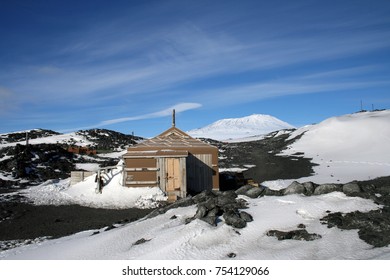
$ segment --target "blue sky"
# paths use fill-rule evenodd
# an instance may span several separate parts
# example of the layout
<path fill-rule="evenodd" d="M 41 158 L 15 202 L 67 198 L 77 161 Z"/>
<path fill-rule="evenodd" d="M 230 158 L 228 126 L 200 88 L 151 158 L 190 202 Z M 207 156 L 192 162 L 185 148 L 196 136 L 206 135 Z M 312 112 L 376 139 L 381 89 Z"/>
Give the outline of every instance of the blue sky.
<path fill-rule="evenodd" d="M 222 118 L 241 117 L 256 113 L 272 115 L 296 126 L 319 122 L 328 117 L 359 111 L 361 99 L 365 109 L 390 107 L 390 1 L 371 0 L 367 1 L 244 1 L 187 1 L 183 0 L 163 1 L 54 1 L 0 1 L 0 133 L 35 128 L 45 128 L 63 132 L 100 127 L 150 137 L 171 126 L 170 113 L 173 107 L 177 112 L 177 126 L 184 130 L 201 127 Z"/>

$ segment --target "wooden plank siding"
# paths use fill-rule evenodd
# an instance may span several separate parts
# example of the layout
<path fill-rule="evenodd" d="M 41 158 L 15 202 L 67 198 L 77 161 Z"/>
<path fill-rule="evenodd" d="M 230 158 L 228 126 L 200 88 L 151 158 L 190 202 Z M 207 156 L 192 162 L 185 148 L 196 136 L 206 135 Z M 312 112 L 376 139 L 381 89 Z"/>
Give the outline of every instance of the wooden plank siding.
<path fill-rule="evenodd" d="M 187 179 L 188 177 L 187 183 L 188 191 L 196 193 L 205 190 L 211 190 L 213 187 L 212 176 L 213 178 L 212 159 L 212 154 L 197 154 L 193 155 L 191 154 L 187 160 Z"/>
<path fill-rule="evenodd" d="M 153 158 L 126 158 L 125 161 L 126 167 L 124 170 L 125 181 L 126 185 L 141 187 L 159 186 L 156 170 L 158 170 L 157 164 L 157 160 Z"/>
<path fill-rule="evenodd" d="M 189 194 L 193 194 L 204 190 L 219 189 L 218 148 L 191 137 L 174 126 L 161 134 L 129 148 L 127 153 L 123 157 L 125 164 L 124 173 L 126 186 L 130 187 L 143 186 L 158 186 L 163 191 L 167 193 L 169 197 L 185 197 Z"/>

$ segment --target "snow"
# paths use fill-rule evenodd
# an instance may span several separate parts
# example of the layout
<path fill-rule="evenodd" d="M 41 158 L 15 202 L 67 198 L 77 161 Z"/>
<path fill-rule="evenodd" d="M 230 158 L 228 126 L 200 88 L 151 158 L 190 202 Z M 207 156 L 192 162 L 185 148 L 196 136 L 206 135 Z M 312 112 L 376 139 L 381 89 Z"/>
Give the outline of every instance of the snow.
<path fill-rule="evenodd" d="M 379 207 L 370 200 L 354 197 L 348 197 L 341 193 L 335 192 L 326 195 L 309 197 L 298 195 L 290 195 L 282 197 L 265 197 L 254 199 L 242 198 L 248 200 L 249 206 L 248 212 L 254 217 L 254 221 L 250 223 L 243 229 L 235 229 L 225 224 L 222 217 L 216 228 L 198 219 L 186 224 L 185 220 L 195 214 L 196 210 L 195 206 L 173 209 L 166 213 L 150 219 L 144 219 L 107 231 L 101 229 L 99 234 L 92 235 L 96 230 L 83 232 L 73 235 L 53 240 L 45 240 L 40 243 L 27 245 L 1 252 L 0 259 L 124 259 L 155 260 L 228 259 L 228 254 L 233 252 L 237 255 L 235 259 L 265 259 L 269 260 L 294 259 L 353 259 L 390 258 L 390 251 L 389 247 L 381 248 L 373 248 L 358 238 L 357 231 L 345 231 L 335 228 L 328 228 L 320 223 L 319 219 L 326 214 L 326 210 L 348 212 L 357 210 L 368 211 Z M 322 238 L 310 242 L 293 240 L 278 241 L 275 237 L 266 236 L 266 232 L 271 229 L 284 230 L 297 229 L 297 224 L 305 224 L 308 232 L 320 234 Z M 133 244 L 142 238 L 149 241 L 139 245 Z"/>
<path fill-rule="evenodd" d="M 327 211 L 347 213 L 358 210 L 364 212 L 377 209 L 381 207 L 370 200 L 357 197 L 350 197 L 340 192 L 333 192 L 328 194 L 308 197 L 303 195 L 267 196 L 253 199 L 243 196 L 239 197 L 248 201 L 248 211 L 255 219 L 242 229 L 234 229 L 226 224 L 221 216 L 216 228 L 200 220 L 195 220 L 187 224 L 186 219 L 195 216 L 196 206 L 172 209 L 166 213 L 150 219 L 145 218 L 107 231 L 100 229 L 86 231 L 57 239 L 44 239 L 0 252 L 0 259 L 73 259 L 170 260 L 228 260 L 228 253 L 236 253 L 236 260 L 299 260 L 390 259 L 390 247 L 375 248 L 360 239 L 356 230 L 342 230 L 321 224 L 319 219 L 326 215 Z M 310 157 L 320 166 L 314 167 L 315 175 L 297 180 L 301 182 L 310 181 L 318 183 L 345 182 L 390 175 L 390 161 L 387 157 L 390 153 L 390 111 L 361 113 L 332 118 L 318 124 L 301 128 L 292 133 L 290 139 L 306 133 L 281 154 L 289 155 L 301 152 L 306 157 Z M 41 185 L 18 192 L 37 204 L 49 204 L 58 205 L 75 203 L 86 206 L 104 208 L 152 207 L 165 198 L 162 192 L 157 188 L 124 188 L 121 184 L 120 166 L 109 174 L 109 182 L 103 189 L 102 194 L 96 194 L 94 176 L 89 177 L 84 181 L 69 187 L 69 179 L 56 182 L 49 181 Z M 298 224 L 305 224 L 307 232 L 319 234 L 323 237 L 313 241 L 281 240 L 265 235 L 270 230 L 281 230 L 285 231 L 297 229 Z M 272 189 L 279 190 L 288 186 L 294 180 L 276 180 L 262 183 Z M 144 244 L 135 245 L 136 241 L 146 239 Z"/>
<path fill-rule="evenodd" d="M 232 141 L 230 140 L 240 139 L 240 141 L 252 141 L 261 139 L 262 135 L 278 130 L 294 128 L 293 126 L 274 117 L 269 115 L 255 114 L 241 118 L 237 118 L 223 119 L 215 122 L 205 127 L 188 131 L 187 133 L 193 137 L 202 138 L 209 138 L 217 140 Z"/>
<path fill-rule="evenodd" d="M 127 149 L 123 149 L 125 150 L 119 151 L 108 153 L 99 153 L 99 157 L 108 158 L 120 158 L 125 154 L 127 153 Z"/>
<path fill-rule="evenodd" d="M 63 134 L 33 139 L 29 139 L 29 144 L 58 144 L 56 143 L 63 144 L 70 144 L 78 146 L 82 146 L 93 145 L 94 143 L 88 140 L 85 136 L 77 134 L 74 132 L 71 133 Z M 16 146 L 16 144 L 23 144 L 23 146 L 26 142 L 24 139 L 23 141 L 8 143 L 2 143 L 0 144 L 0 148 L 8 147 L 12 146 Z"/>
<path fill-rule="evenodd" d="M 102 193 L 96 193 L 95 175 L 87 177 L 83 182 L 70 186 L 70 179 L 62 180 L 58 182 L 52 181 L 48 181 L 40 185 L 29 188 L 18 192 L 36 205 L 61 205 L 76 204 L 96 208 L 116 209 L 139 208 L 153 208 L 157 206 L 160 201 L 165 201 L 166 197 L 160 189 L 156 187 L 129 188 L 121 186 L 122 178 L 121 167 L 119 167 L 104 175 L 108 179 L 108 183 L 103 188 Z"/>
<path fill-rule="evenodd" d="M 76 165 L 76 169 L 81 170 L 96 172 L 99 168 L 99 164 L 93 163 L 77 163 Z"/>
<path fill-rule="evenodd" d="M 352 114 L 343 116 L 330 118 L 318 124 L 304 127 L 296 130 L 288 139 L 292 139 L 304 133 L 302 137 L 296 141 L 286 150 L 282 152 L 282 155 L 291 155 L 298 152 L 303 153 L 305 157 L 312 158 L 312 162 L 319 165 L 313 168 L 316 175 L 299 179 L 302 181 L 313 181 L 317 183 L 346 182 L 354 180 L 366 180 L 375 178 L 381 176 L 390 176 L 390 110 L 385 111 L 369 112 Z"/>

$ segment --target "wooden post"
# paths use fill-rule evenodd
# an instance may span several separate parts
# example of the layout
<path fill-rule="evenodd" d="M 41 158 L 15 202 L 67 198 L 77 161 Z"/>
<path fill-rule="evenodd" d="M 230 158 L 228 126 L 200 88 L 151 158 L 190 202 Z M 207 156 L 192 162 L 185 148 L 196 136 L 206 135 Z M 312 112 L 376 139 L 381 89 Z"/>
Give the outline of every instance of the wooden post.
<path fill-rule="evenodd" d="M 127 172 L 125 169 L 126 165 L 125 167 L 125 162 L 122 166 L 122 186 L 126 186 L 126 182 Z"/>
<path fill-rule="evenodd" d="M 175 109 L 173 109 L 172 118 L 172 127 L 175 127 L 175 123 L 176 125 L 175 120 Z"/>

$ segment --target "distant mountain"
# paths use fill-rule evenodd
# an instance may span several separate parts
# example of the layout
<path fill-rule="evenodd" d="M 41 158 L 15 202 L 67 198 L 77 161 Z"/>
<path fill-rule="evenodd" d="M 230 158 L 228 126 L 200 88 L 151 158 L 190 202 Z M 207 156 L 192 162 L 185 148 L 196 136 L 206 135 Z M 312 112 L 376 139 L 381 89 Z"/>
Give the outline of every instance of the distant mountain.
<path fill-rule="evenodd" d="M 15 188 L 40 184 L 50 179 L 60 179 L 69 178 L 71 170 L 79 170 L 94 171 L 100 166 L 111 166 L 117 164 L 120 156 L 126 148 L 142 140 L 143 138 L 131 135 L 126 135 L 112 130 L 100 129 L 81 130 L 76 132 L 62 134 L 54 131 L 41 129 L 35 129 L 23 131 L 0 134 L 0 189 L 5 188 Z M 98 155 L 74 154 L 67 149 L 72 146 L 86 146 L 92 149 L 97 149 Z"/>
<path fill-rule="evenodd" d="M 124 150 L 127 146 L 132 145 L 143 139 L 142 137 L 127 135 L 115 131 L 104 129 L 96 129 L 82 130 L 75 132 L 62 134 L 54 131 L 42 129 L 33 129 L 29 130 L 9 133 L 0 134 L 0 149 L 6 147 L 11 147 L 17 144 L 26 145 L 26 138 L 28 135 L 28 143 L 32 145 L 43 144 L 56 144 L 64 146 L 88 146 L 100 150 Z"/>
<path fill-rule="evenodd" d="M 209 138 L 217 140 L 223 140 L 245 138 L 254 136 L 263 135 L 274 131 L 294 128 L 293 126 L 281 120 L 269 115 L 258 114 L 254 114 L 249 116 L 240 118 L 236 118 L 222 119 L 202 128 L 196 129 L 191 130 L 187 132 L 191 136 L 199 138 Z"/>

